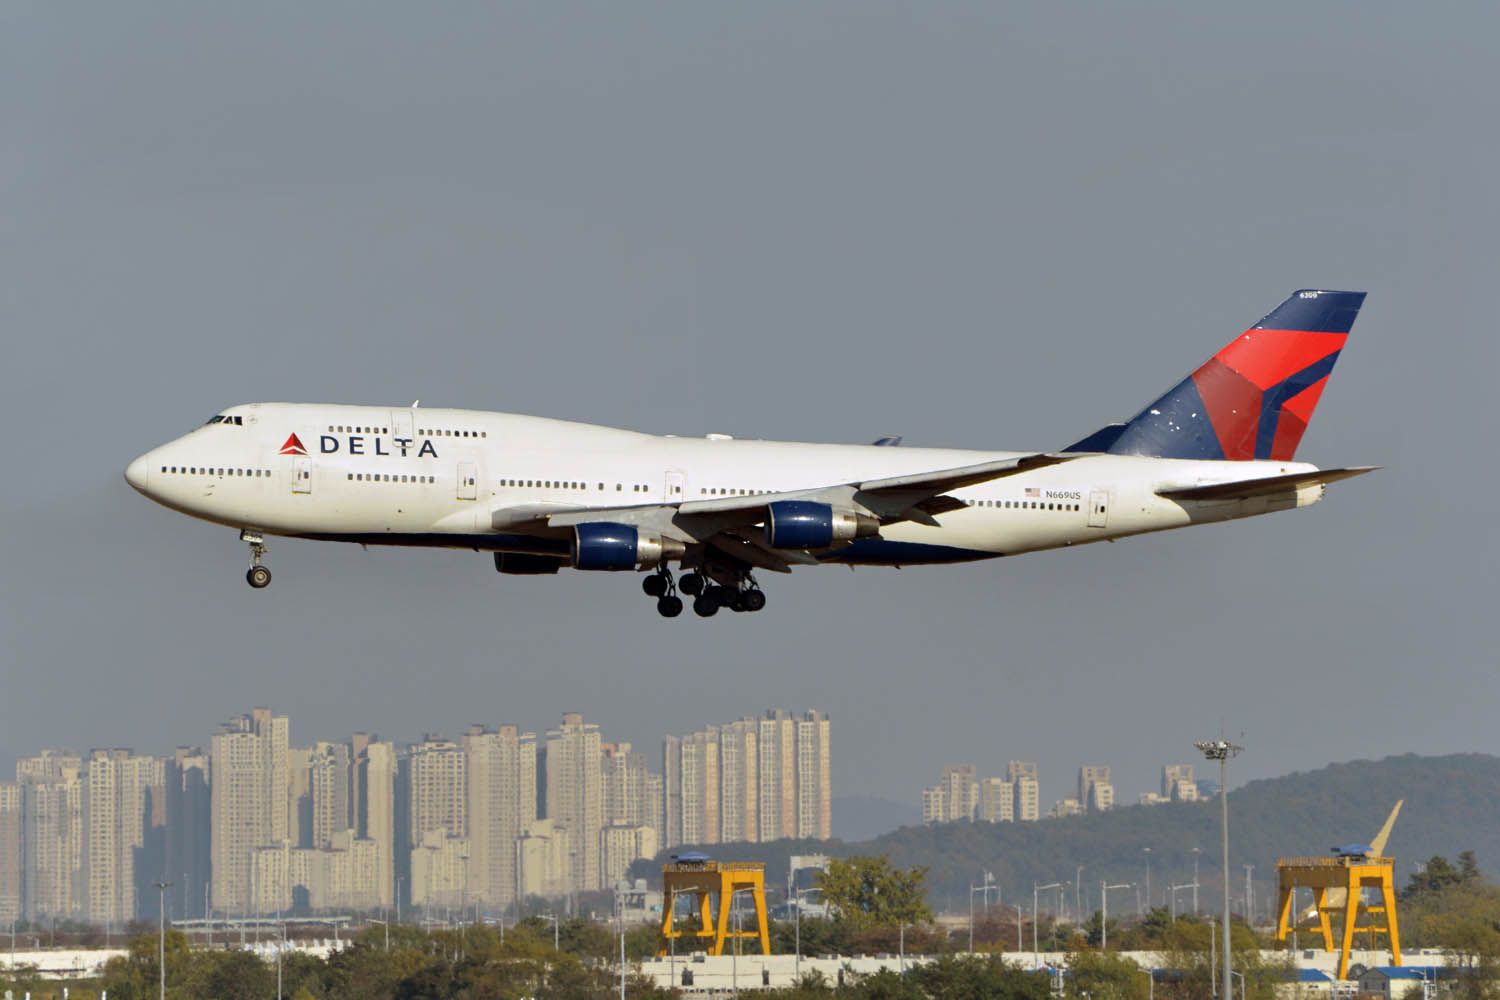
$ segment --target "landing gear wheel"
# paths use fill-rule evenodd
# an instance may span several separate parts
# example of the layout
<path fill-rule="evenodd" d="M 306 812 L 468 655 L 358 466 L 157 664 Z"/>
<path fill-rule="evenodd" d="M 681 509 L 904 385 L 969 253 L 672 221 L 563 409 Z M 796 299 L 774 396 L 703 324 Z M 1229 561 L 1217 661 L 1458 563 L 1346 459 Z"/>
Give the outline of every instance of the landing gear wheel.
<path fill-rule="evenodd" d="M 705 579 L 701 574 L 689 572 L 682 575 L 678 583 L 679 589 L 685 593 L 695 597 L 701 594 L 705 587 Z"/>
<path fill-rule="evenodd" d="M 254 565 L 246 571 L 246 580 L 253 589 L 262 589 L 268 586 L 271 581 L 271 571 L 263 565 Z"/>
<path fill-rule="evenodd" d="M 647 596 L 658 598 L 664 597 L 668 591 L 668 578 L 660 574 L 652 574 L 645 577 L 642 581 L 642 589 Z"/>
<path fill-rule="evenodd" d="M 728 607 L 733 611 L 739 613 L 744 612 L 748 610 L 744 593 L 741 592 L 732 594 L 729 598 Z"/>
<path fill-rule="evenodd" d="M 694 599 L 693 610 L 699 617 L 708 618 L 716 614 L 719 609 L 719 603 L 709 591 L 699 595 Z"/>
<path fill-rule="evenodd" d="M 753 589 L 745 592 L 742 596 L 745 611 L 750 612 L 757 612 L 763 609 L 766 603 L 766 598 L 764 593 L 758 589 Z"/>
<path fill-rule="evenodd" d="M 675 618 L 682 613 L 684 606 L 682 599 L 674 595 L 661 596 L 657 603 L 657 610 L 662 617 L 669 618 Z"/>

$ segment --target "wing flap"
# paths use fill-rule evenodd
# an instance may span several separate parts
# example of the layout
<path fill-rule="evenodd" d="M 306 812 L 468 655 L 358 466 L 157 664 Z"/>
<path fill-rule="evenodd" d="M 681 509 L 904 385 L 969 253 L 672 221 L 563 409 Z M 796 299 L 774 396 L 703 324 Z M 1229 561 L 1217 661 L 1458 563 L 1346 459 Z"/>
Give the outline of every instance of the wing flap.
<path fill-rule="evenodd" d="M 1317 470 L 1255 479 L 1182 487 L 1169 486 L 1156 489 L 1157 495 L 1174 500 L 1204 501 L 1221 500 L 1240 500 L 1298 490 L 1303 488 L 1327 484 L 1375 471 L 1379 467 L 1353 467 L 1341 469 Z"/>

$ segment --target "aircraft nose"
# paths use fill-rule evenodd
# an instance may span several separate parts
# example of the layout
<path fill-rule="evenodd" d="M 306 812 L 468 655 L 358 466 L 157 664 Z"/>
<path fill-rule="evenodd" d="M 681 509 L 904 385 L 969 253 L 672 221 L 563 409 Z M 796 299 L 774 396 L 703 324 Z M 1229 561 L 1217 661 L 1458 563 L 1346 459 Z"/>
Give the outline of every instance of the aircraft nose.
<path fill-rule="evenodd" d="M 124 476 L 130 486 L 140 492 L 144 493 L 148 487 L 149 473 L 149 455 L 142 455 L 129 463 L 125 471 Z"/>

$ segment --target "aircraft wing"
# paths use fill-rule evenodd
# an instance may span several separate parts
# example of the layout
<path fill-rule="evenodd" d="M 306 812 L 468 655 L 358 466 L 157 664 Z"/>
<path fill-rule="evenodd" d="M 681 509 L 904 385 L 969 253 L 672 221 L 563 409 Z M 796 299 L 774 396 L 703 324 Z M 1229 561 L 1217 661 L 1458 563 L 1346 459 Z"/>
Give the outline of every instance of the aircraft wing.
<path fill-rule="evenodd" d="M 550 535 L 586 522 L 607 521 L 629 524 L 688 542 L 712 545 L 732 557 L 759 568 L 785 572 L 797 564 L 816 564 L 816 558 L 798 550 L 774 549 L 764 544 L 759 533 L 746 530 L 766 521 L 768 504 L 795 499 L 823 503 L 876 517 L 882 525 L 908 521 L 936 525 L 935 516 L 965 506 L 946 492 L 1073 460 L 1084 456 L 1037 453 L 971 465 L 826 486 L 802 490 L 651 504 L 603 507 L 533 504 L 500 508 L 492 512 L 492 526 L 497 530 Z"/>
<path fill-rule="evenodd" d="M 1156 490 L 1158 495 L 1168 499 L 1197 501 L 1218 500 L 1239 500 L 1272 494 L 1292 492 L 1307 487 L 1323 485 L 1375 471 L 1377 467 L 1352 467 L 1341 469 L 1319 470 L 1246 480 L 1240 480 L 1223 483 L 1177 487 L 1163 487 Z"/>

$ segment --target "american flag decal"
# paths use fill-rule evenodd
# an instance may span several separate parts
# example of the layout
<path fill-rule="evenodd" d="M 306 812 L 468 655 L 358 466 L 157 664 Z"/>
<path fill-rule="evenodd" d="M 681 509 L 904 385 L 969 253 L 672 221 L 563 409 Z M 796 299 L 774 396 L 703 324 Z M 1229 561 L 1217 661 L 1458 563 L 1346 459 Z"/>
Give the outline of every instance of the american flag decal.
<path fill-rule="evenodd" d="M 1024 496 L 1028 498 L 1040 498 L 1041 493 L 1039 488 L 1026 488 L 1024 491 Z"/>

